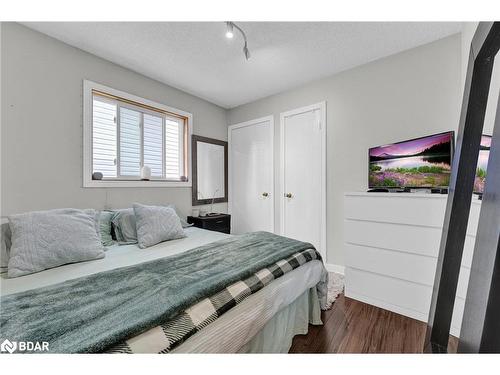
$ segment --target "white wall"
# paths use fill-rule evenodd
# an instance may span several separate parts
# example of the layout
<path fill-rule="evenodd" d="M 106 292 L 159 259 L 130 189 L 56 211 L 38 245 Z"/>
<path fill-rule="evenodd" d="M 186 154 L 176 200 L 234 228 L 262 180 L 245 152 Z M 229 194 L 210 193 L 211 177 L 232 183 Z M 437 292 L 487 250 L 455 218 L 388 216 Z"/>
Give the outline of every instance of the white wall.
<path fill-rule="evenodd" d="M 500 89 L 500 58 L 497 58 L 494 65 L 490 87 L 483 131 L 484 134 L 492 135 L 494 124 Z M 463 24 L 461 44 L 462 54 L 462 93 L 464 88 L 471 42 L 478 25 L 478 22 L 467 22 Z"/>
<path fill-rule="evenodd" d="M 227 114 L 228 124 L 233 124 L 273 114 L 275 118 L 275 123 L 279 123 L 280 112 L 327 100 L 327 263 L 344 265 L 343 242 L 343 196 L 346 191 L 364 191 L 367 187 L 367 151 L 369 147 L 443 131 L 458 129 L 461 87 L 461 38 L 458 34 L 447 38 L 367 64 L 298 88 L 229 110 Z M 275 126 L 275 152 L 277 157 L 279 150 L 279 126 Z M 277 184 L 274 191 L 279 191 Z"/>
<path fill-rule="evenodd" d="M 129 207 L 133 202 L 154 203 L 175 203 L 184 215 L 189 214 L 191 209 L 191 188 L 82 188 L 82 80 L 87 79 L 192 113 L 194 121 L 193 133 L 223 140 L 227 140 L 226 112 L 223 108 L 138 74 L 15 23 L 3 23 L 1 37 L 1 94 L 2 98 L 1 185 L 2 216 L 32 210 L 66 207 L 84 208 Z M 215 209 L 226 212 L 227 204 L 219 204 Z"/>

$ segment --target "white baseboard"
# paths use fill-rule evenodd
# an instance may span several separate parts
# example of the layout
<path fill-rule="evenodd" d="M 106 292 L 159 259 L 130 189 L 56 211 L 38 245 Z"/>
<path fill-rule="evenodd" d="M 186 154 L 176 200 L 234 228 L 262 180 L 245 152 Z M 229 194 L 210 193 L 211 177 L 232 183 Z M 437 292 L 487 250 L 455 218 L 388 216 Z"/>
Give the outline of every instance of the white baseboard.
<path fill-rule="evenodd" d="M 325 266 L 328 272 L 332 272 L 337 273 L 343 275 L 345 274 L 345 267 L 340 265 L 334 264 L 330 264 L 326 263 Z"/>

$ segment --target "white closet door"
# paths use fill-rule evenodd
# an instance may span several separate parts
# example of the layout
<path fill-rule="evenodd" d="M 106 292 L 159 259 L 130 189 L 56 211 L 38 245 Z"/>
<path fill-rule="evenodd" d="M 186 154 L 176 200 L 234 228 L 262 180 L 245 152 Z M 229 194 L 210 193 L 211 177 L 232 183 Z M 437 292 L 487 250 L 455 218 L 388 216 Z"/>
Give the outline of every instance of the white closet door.
<path fill-rule="evenodd" d="M 231 214 L 231 233 L 238 234 L 255 231 L 274 231 L 274 200 L 273 139 L 274 129 L 272 116 L 264 118 L 230 126 L 228 138 L 229 142 L 229 210 Z"/>
<path fill-rule="evenodd" d="M 312 243 L 324 256 L 326 239 L 325 227 L 326 200 L 325 185 L 326 172 L 325 163 L 325 104 L 321 104 L 283 113 L 281 117 L 281 197 L 281 235 Z"/>

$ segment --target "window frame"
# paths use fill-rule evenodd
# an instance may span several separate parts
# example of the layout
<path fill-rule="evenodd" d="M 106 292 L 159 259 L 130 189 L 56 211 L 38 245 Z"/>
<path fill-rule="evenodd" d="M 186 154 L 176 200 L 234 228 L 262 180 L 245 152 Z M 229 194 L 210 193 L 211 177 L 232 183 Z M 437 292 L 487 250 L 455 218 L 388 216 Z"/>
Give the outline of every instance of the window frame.
<path fill-rule="evenodd" d="M 124 187 L 192 187 L 191 159 L 191 142 L 193 115 L 190 113 L 118 90 L 84 79 L 83 84 L 83 188 Z M 183 165 L 187 163 L 187 181 L 181 181 L 153 178 L 147 181 L 131 178 L 92 180 L 93 140 L 93 97 L 94 91 L 99 93 L 106 94 L 117 99 L 122 99 L 166 112 L 166 117 L 183 118 L 186 123 L 186 128 L 187 134 L 184 138 L 183 148 L 184 152 Z M 148 112 L 147 108 L 138 107 L 141 111 Z M 125 102 L 126 106 L 134 106 L 134 104 Z"/>

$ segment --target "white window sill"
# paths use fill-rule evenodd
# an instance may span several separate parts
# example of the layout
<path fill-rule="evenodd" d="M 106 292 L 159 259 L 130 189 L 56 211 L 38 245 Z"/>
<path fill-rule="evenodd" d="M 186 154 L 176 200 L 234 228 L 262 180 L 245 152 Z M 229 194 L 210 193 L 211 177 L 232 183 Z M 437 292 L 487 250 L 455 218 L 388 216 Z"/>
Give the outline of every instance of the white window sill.
<path fill-rule="evenodd" d="M 161 188 L 170 187 L 175 187 L 179 188 L 188 187 L 193 187 L 190 181 L 183 182 L 181 181 L 160 181 L 156 180 L 144 181 L 121 181 L 99 180 L 91 180 L 89 181 L 84 181 L 83 188 L 95 188 L 118 187 L 128 188 L 141 187 Z"/>

